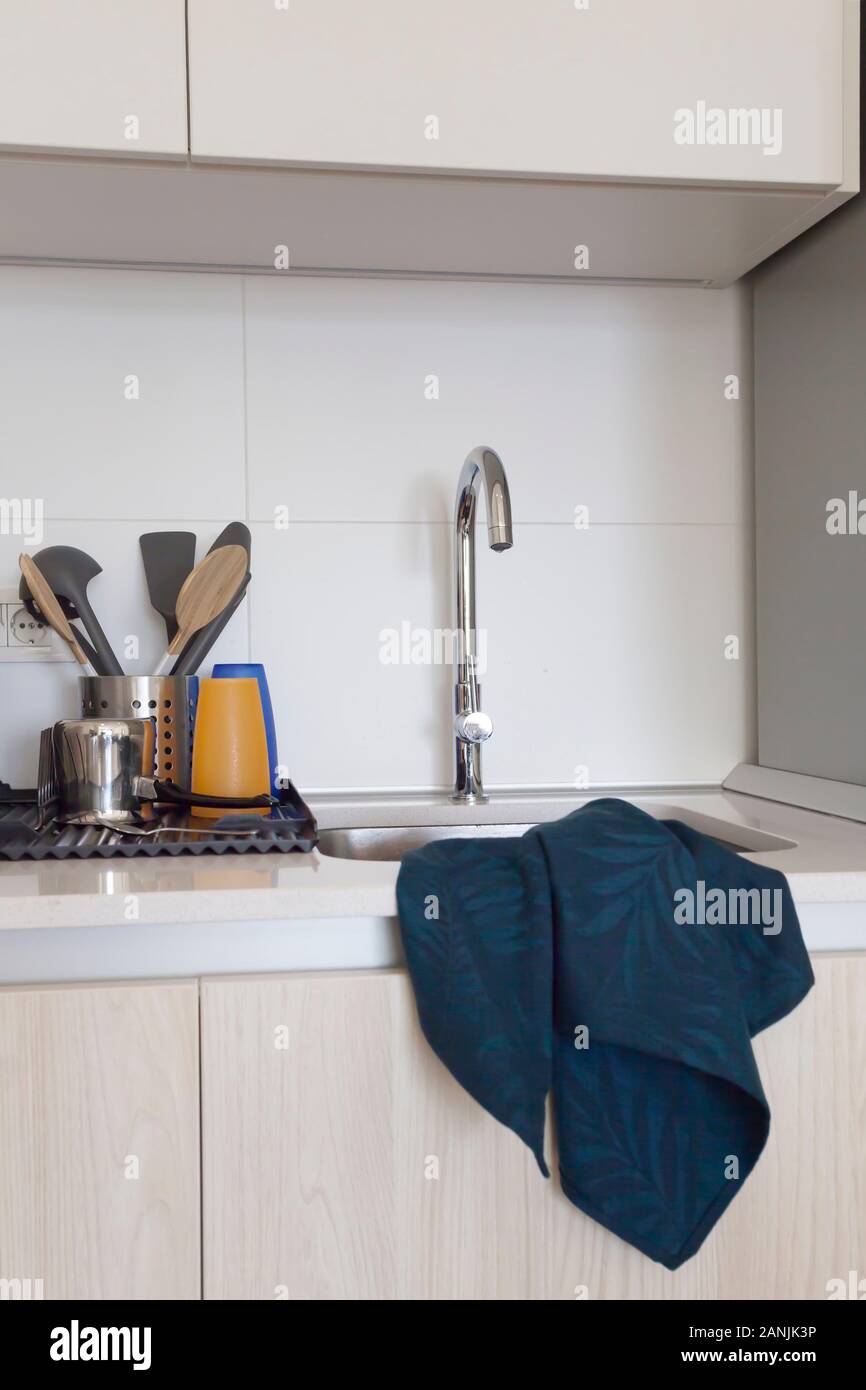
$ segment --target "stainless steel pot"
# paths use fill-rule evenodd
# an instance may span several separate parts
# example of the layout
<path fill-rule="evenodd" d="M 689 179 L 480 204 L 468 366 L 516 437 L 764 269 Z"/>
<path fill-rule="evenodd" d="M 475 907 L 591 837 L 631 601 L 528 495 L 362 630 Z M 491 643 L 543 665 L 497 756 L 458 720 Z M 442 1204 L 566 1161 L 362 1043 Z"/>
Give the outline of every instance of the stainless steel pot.
<path fill-rule="evenodd" d="M 275 798 L 267 796 L 249 798 L 209 796 L 195 793 L 154 777 L 156 727 L 153 719 L 112 719 L 96 717 L 61 721 L 54 726 L 52 738 L 54 767 L 60 803 L 60 819 L 73 824 L 130 823 L 151 817 L 154 802 L 233 809 L 249 809 L 266 807 L 276 804 Z"/>

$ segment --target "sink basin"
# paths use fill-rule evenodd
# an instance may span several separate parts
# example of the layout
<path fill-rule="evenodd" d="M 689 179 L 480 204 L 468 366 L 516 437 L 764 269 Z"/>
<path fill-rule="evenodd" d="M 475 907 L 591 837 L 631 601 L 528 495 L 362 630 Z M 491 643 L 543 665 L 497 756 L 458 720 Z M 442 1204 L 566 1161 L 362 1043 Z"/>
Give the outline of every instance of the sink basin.
<path fill-rule="evenodd" d="M 436 840 L 520 836 L 531 828 L 531 823 L 521 824 L 496 824 L 437 826 L 387 827 L 324 830 L 319 832 L 318 850 L 323 855 L 340 858 L 387 861 L 400 861 L 406 853 Z"/>
<path fill-rule="evenodd" d="M 520 836 L 530 829 L 534 823 L 512 823 L 498 823 L 325 829 L 320 831 L 318 848 L 321 855 L 345 859 L 399 862 L 406 853 L 434 841 L 455 838 L 463 839 Z M 710 836 L 726 847 L 738 852 L 765 853 L 793 848 L 797 842 L 755 828 L 736 824 L 680 807 L 655 804 L 641 807 L 658 818 L 677 819 Z"/>

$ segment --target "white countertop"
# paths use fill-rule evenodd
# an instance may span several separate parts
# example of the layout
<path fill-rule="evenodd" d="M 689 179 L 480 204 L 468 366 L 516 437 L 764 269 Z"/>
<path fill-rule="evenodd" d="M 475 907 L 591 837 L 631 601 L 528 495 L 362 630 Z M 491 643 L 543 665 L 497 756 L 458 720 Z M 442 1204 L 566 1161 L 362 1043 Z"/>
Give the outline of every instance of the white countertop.
<path fill-rule="evenodd" d="M 315 851 L 309 854 L 258 853 L 98 860 L 0 862 L 0 980 L 89 978 L 117 972 L 102 965 L 114 937 L 103 928 L 117 928 L 117 942 L 153 926 L 175 926 L 184 932 L 151 934 L 142 972 L 198 974 L 249 969 L 352 968 L 399 963 L 396 927 L 396 863 L 332 858 Z M 677 815 L 701 830 L 723 832 L 722 821 L 748 843 L 749 834 L 779 836 L 795 842 L 792 848 L 750 852 L 748 858 L 786 872 L 811 950 L 866 948 L 866 825 L 721 790 L 672 791 L 592 793 L 621 795 L 663 815 Z M 328 797 L 311 800 L 321 828 L 498 823 L 516 824 L 555 819 L 591 799 L 588 794 L 494 793 L 484 807 L 464 808 L 431 796 Z M 820 921 L 828 923 L 826 908 L 845 909 L 845 929 L 824 934 L 812 907 L 821 908 Z M 313 942 L 293 966 L 290 940 Z M 59 950 L 66 959 L 63 967 L 45 956 Z M 250 930 L 255 923 L 272 924 L 267 935 Z M 74 933 L 64 948 L 57 944 L 64 933 Z M 51 929 L 49 939 L 36 946 L 43 929 Z"/>

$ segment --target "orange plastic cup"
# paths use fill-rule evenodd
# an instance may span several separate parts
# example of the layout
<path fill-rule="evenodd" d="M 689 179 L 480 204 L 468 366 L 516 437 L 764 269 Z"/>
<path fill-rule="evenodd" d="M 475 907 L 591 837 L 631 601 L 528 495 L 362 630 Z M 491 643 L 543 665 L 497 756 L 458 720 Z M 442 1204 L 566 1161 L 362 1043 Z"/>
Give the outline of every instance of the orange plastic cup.
<path fill-rule="evenodd" d="M 255 678 L 204 678 L 199 680 L 199 692 L 194 727 L 191 787 L 194 792 L 208 795 L 249 797 L 269 794 L 270 775 L 266 732 L 258 682 Z M 238 808 L 192 807 L 195 817 L 216 818 L 229 814 L 240 813 L 268 815 L 268 808 Z"/>

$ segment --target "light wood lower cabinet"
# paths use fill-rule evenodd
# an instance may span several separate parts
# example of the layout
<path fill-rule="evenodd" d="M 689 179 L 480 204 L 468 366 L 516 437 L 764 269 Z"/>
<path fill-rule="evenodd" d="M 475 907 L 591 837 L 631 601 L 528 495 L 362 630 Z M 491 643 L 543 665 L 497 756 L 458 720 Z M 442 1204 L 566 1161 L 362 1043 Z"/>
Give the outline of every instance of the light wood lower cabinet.
<path fill-rule="evenodd" d="M 718 1299 L 827 1298 L 827 1281 L 866 1269 L 866 956 L 828 956 L 815 961 L 818 986 L 796 1012 L 756 1041 L 759 1065 L 773 1113 L 772 1135 L 757 1168 L 697 1256 L 674 1274 L 666 1271 L 603 1230 L 568 1204 L 554 1181 L 545 1182 L 521 1142 L 484 1113 L 451 1079 L 419 1034 L 408 978 L 400 972 L 207 980 L 202 985 L 203 1275 L 205 1298 L 289 1299 Z"/>
<path fill-rule="evenodd" d="M 3 1297 L 18 1297 L 30 1279 L 29 1296 L 50 1299 L 197 1299 L 200 1295 L 200 1257 L 198 983 L 172 983 L 0 989 L 0 1275 Z"/>
<path fill-rule="evenodd" d="M 698 1254 L 675 1274 L 667 1272 L 591 1222 L 565 1200 L 555 1181 L 544 1182 L 523 1144 L 480 1109 L 451 1078 L 420 1036 L 409 979 L 399 971 L 209 979 L 191 982 L 0 989 L 0 1281 L 0 1297 L 16 1296 L 14 1281 L 41 1280 L 44 1298 L 375 1299 L 825 1299 L 830 1279 L 866 1278 L 866 954 L 817 959 L 817 988 L 795 1013 L 757 1040 L 757 1056 L 773 1114 L 770 1142 L 755 1171 Z"/>

